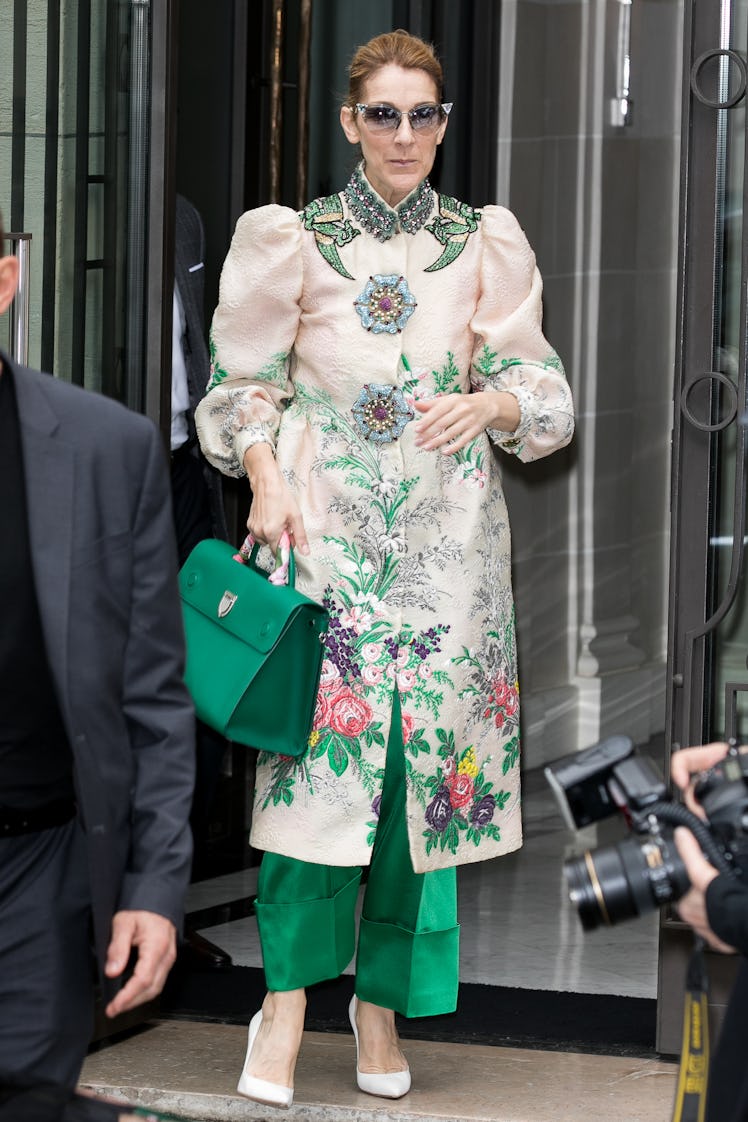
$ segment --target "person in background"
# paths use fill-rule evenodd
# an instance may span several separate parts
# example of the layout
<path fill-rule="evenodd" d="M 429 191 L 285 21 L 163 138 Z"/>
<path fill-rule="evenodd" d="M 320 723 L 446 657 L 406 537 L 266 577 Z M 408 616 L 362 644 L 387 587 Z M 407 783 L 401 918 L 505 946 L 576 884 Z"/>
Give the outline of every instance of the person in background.
<path fill-rule="evenodd" d="M 748 1067 L 746 1063 L 745 1043 L 748 1030 L 748 858 L 748 850 L 739 854 L 737 864 L 742 875 L 735 878 L 719 872 L 705 858 L 696 839 L 688 829 L 680 827 L 675 830 L 676 845 L 688 872 L 692 887 L 676 906 L 681 917 L 715 950 L 725 953 L 739 952 L 741 956 L 736 977 L 711 1063 L 708 1080 L 706 1122 L 748 1122 Z M 713 743 L 705 746 L 682 749 L 672 754 L 671 774 L 675 783 L 684 793 L 687 807 L 702 819 L 706 816 L 693 794 L 693 777 L 719 763 L 727 753 L 727 743 Z"/>
<path fill-rule="evenodd" d="M 376 37 L 355 52 L 340 120 L 344 135 L 363 155 L 343 191 L 311 202 L 301 213 L 271 204 L 240 217 L 225 265 L 212 327 L 213 377 L 195 420 L 206 457 L 228 475 L 247 476 L 252 490 L 249 531 L 274 551 L 284 531 L 297 551 L 297 589 L 328 606 L 330 618 L 313 730 L 304 756 L 259 755 L 251 842 L 264 852 L 255 904 L 268 992 L 250 1027 L 239 1092 L 258 1101 L 288 1106 L 305 1016 L 305 986 L 340 975 L 355 953 L 354 915 L 363 865 L 369 867 L 357 945 L 355 992 L 348 1012 L 357 1045 L 356 1081 L 363 1092 L 395 1099 L 408 1092 L 412 1079 L 395 1028 L 395 1011 L 409 1018 L 453 1012 L 459 988 L 455 866 L 507 854 L 521 845 L 518 693 L 508 517 L 495 450 L 527 462 L 548 455 L 571 441 L 574 423 L 570 393 L 559 358 L 541 333 L 541 281 L 532 251 L 514 215 L 499 206 L 473 207 L 433 190 L 428 177 L 449 124 L 440 65 L 430 45 L 402 30 Z"/>
<path fill-rule="evenodd" d="M 202 457 L 196 434 L 194 420 L 195 410 L 205 391 L 211 373 L 204 324 L 204 275 L 205 234 L 199 211 L 183 196 L 177 194 L 175 228 L 175 275 L 172 318 L 171 451 L 171 485 L 179 565 L 183 563 L 199 540 L 210 537 L 228 538 L 222 495 L 222 475 Z M 225 739 L 198 720 L 196 728 L 196 781 L 190 820 L 194 839 L 192 879 L 199 879 L 204 870 L 211 811 L 228 745 Z M 198 969 L 229 969 L 233 963 L 229 954 L 186 924 L 179 950 L 179 962 Z"/>
<path fill-rule="evenodd" d="M 205 394 L 210 377 L 210 365 L 204 321 L 205 234 L 199 211 L 184 197 L 177 194 L 175 226 L 175 281 L 173 294 L 171 428 L 172 489 L 174 497 L 174 518 L 180 565 L 198 541 L 211 536 L 229 540 L 223 505 L 221 474 L 204 459 L 197 439 L 194 418 L 196 407 Z"/>
<path fill-rule="evenodd" d="M 168 472 L 162 438 L 152 422 L 112 400 L 19 365 L 0 352 L 0 822 L 0 1085 L 50 1083 L 73 1088 L 93 1029 L 94 994 L 91 921 L 107 1016 L 113 1017 L 157 996 L 174 961 L 191 861 L 189 818 L 194 776 L 194 712 L 183 682 L 184 650 Z M 10 306 L 17 287 L 18 259 L 0 257 L 0 314 Z"/>

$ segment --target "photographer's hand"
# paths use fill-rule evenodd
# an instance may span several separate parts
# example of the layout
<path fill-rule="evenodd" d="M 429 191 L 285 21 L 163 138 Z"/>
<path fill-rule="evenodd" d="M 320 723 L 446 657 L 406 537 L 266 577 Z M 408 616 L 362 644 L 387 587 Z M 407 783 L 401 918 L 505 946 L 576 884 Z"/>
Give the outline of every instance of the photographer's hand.
<path fill-rule="evenodd" d="M 684 800 L 689 810 L 703 820 L 707 817 L 693 794 L 692 777 L 697 774 L 712 767 L 725 757 L 729 746 L 723 742 L 716 742 L 707 745 L 682 749 L 672 754 L 671 761 L 671 775 L 674 782 L 684 793 Z"/>
<path fill-rule="evenodd" d="M 675 831 L 675 842 L 680 856 L 687 870 L 692 887 L 678 902 L 676 906 L 679 914 L 712 948 L 723 953 L 734 953 L 735 949 L 718 938 L 711 929 L 708 922 L 706 906 L 706 891 L 710 883 L 719 875 L 717 870 L 704 858 L 697 840 L 686 827 L 678 827 Z"/>

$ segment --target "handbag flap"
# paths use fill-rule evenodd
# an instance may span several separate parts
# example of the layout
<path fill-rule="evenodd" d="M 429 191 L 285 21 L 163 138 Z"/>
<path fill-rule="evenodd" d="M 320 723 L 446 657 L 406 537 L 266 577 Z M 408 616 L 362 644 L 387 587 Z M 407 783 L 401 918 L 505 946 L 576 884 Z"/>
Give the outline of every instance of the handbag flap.
<path fill-rule="evenodd" d="M 183 602 L 261 653 L 270 651 L 282 633 L 292 615 L 299 611 L 325 617 L 327 613 L 322 606 L 290 587 L 270 584 L 267 578 L 247 565 L 234 560 L 235 549 L 227 543 L 216 539 L 204 539 L 193 549 L 179 572 L 180 592 Z"/>

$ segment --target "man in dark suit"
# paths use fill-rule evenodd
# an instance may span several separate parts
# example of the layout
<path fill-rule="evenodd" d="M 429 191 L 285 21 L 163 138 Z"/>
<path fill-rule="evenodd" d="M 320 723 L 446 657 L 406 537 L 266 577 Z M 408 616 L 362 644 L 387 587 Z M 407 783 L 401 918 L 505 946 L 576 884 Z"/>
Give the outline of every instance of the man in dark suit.
<path fill-rule="evenodd" d="M 197 209 L 183 196 L 177 194 L 175 226 L 175 281 L 173 297 L 171 447 L 171 473 L 174 520 L 180 566 L 199 541 L 212 536 L 228 540 L 222 495 L 222 476 L 203 458 L 196 435 L 193 413 L 205 393 L 210 374 L 210 363 L 205 333 L 204 314 L 205 240 L 203 224 Z M 191 818 L 194 839 L 193 876 L 199 877 L 204 870 L 211 811 L 227 746 L 226 740 L 198 721 L 196 779 Z M 187 925 L 179 952 L 180 964 L 199 969 L 227 969 L 233 964 L 230 955 Z"/>
<path fill-rule="evenodd" d="M 0 889 L 0 1079 L 75 1085 L 90 1036 L 93 1008 L 90 920 L 109 1017 L 152 999 L 160 991 L 173 960 L 192 854 L 188 819 L 194 779 L 194 716 L 183 682 L 183 644 L 168 477 L 160 434 L 152 423 L 115 402 L 15 364 L 0 353 Z M 0 315 L 10 305 L 17 285 L 17 259 L 0 256 Z"/>
<path fill-rule="evenodd" d="M 210 363 L 205 333 L 204 314 L 205 239 L 202 221 L 196 208 L 180 194 L 176 199 L 175 254 L 175 286 L 173 299 L 171 452 L 172 456 L 172 486 L 179 558 L 181 564 L 198 541 L 213 536 L 228 540 L 222 497 L 222 476 L 202 456 L 197 439 L 193 413 L 205 393 L 210 374 Z"/>

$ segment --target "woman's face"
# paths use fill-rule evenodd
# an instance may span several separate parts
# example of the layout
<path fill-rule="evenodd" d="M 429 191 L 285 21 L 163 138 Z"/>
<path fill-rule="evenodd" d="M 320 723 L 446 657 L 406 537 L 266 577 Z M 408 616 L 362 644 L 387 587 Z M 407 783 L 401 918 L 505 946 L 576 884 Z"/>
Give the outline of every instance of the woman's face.
<path fill-rule="evenodd" d="M 340 118 L 343 131 L 351 144 L 361 144 L 367 180 L 392 208 L 405 198 L 430 172 L 434 162 L 437 147 L 442 141 L 447 123 L 446 117 L 435 131 L 413 131 L 406 112 L 418 106 L 437 104 L 438 95 L 434 80 L 424 70 L 403 68 L 395 64 L 388 64 L 377 71 L 365 82 L 361 104 L 392 106 L 404 112 L 397 130 L 376 132 L 368 126 L 362 115 L 345 106 L 341 110 Z"/>

